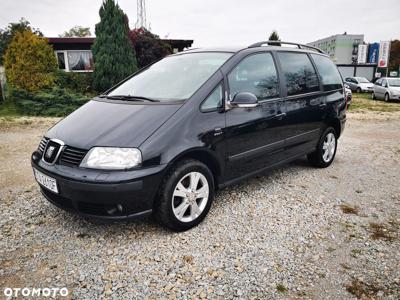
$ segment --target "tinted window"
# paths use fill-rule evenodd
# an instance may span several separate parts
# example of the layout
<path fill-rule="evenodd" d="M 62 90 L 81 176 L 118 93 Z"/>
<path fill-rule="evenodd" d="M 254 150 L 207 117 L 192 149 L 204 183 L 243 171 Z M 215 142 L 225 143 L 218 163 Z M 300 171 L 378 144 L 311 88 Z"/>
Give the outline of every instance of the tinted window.
<path fill-rule="evenodd" d="M 228 77 L 231 99 L 233 99 L 234 95 L 240 92 L 249 92 L 254 94 L 260 100 L 264 100 L 278 97 L 279 93 L 279 87 L 276 69 L 271 53 L 259 53 L 247 57 L 240 62 L 231 72 Z"/>
<path fill-rule="evenodd" d="M 223 93 L 222 84 L 219 84 L 215 89 L 207 98 L 202 104 L 201 106 L 201 110 L 207 111 L 208 110 L 213 110 L 221 107 L 222 105 L 222 99 Z"/>
<path fill-rule="evenodd" d="M 319 85 L 317 76 L 315 71 L 307 55 L 303 53 L 295 53 L 280 52 L 278 55 L 282 68 L 286 80 L 287 86 L 288 96 L 301 94 L 313 92 L 319 90 Z"/>
<path fill-rule="evenodd" d="M 217 71 L 222 64 L 232 56 L 232 53 L 204 52 L 206 53 L 189 53 L 170 56 L 163 59 L 144 70 L 126 81 L 109 93 L 110 96 L 125 95 L 145 97 L 167 102 L 169 101 L 184 100 L 189 98 L 209 79 L 211 75 Z"/>
<path fill-rule="evenodd" d="M 314 61 L 317 68 L 322 81 L 323 86 L 325 91 L 333 90 L 337 89 L 342 88 L 342 79 L 340 75 L 338 70 L 332 61 L 328 58 L 320 55 L 315 55 L 313 54 L 311 55 Z"/>

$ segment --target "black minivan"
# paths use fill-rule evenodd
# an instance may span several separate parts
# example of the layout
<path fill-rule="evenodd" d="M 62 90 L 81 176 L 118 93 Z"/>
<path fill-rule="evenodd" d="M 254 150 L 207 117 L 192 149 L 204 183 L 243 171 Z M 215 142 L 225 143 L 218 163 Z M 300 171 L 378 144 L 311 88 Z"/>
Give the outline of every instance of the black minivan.
<path fill-rule="evenodd" d="M 31 158 L 34 174 L 44 196 L 56 206 L 89 217 L 112 219 L 124 219 L 152 213 L 166 226 L 177 231 L 186 230 L 200 223 L 209 211 L 216 190 L 253 175 L 284 164 L 305 155 L 316 167 L 328 167 L 334 159 L 338 140 L 346 121 L 346 102 L 342 78 L 335 65 L 321 50 L 300 44 L 265 41 L 240 49 L 194 49 L 169 56 L 137 72 L 105 93 L 95 98 L 59 122 L 46 133 Z"/>

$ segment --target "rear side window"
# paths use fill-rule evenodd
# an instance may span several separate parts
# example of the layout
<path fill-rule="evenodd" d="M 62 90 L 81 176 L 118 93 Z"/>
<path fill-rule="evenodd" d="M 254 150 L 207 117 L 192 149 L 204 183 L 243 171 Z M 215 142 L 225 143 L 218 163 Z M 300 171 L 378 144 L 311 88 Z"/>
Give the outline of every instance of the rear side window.
<path fill-rule="evenodd" d="M 318 78 L 311 62 L 308 57 L 305 53 L 297 53 L 279 52 L 278 55 L 286 81 L 287 86 L 287 90 L 288 96 L 295 95 L 303 94 L 312 92 L 319 91 L 319 85 Z"/>
<path fill-rule="evenodd" d="M 279 86 L 276 68 L 271 53 L 260 53 L 252 55 L 245 58 L 232 70 L 228 76 L 228 80 L 230 89 L 230 95 L 233 100 L 234 95 L 240 92 L 249 92 L 254 94 L 260 100 L 265 100 L 278 97 L 279 95 Z"/>
<path fill-rule="evenodd" d="M 342 79 L 338 70 L 332 61 L 328 58 L 320 55 L 312 54 L 311 55 L 317 68 L 322 81 L 323 86 L 325 91 L 328 91 L 342 88 Z"/>

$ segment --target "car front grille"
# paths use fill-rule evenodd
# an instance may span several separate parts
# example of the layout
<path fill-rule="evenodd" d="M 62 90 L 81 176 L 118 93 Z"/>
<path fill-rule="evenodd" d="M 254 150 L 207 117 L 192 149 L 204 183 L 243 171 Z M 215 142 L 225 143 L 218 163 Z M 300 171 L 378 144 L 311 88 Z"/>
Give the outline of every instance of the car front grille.
<path fill-rule="evenodd" d="M 83 159 L 87 152 L 87 150 L 80 149 L 74 147 L 66 146 L 66 147 L 62 153 L 60 158 L 59 160 L 60 164 L 76 166 L 80 166 L 79 165 Z"/>
<path fill-rule="evenodd" d="M 44 151 L 49 140 L 49 138 L 45 137 L 43 137 L 39 144 L 37 151 L 42 155 Z"/>

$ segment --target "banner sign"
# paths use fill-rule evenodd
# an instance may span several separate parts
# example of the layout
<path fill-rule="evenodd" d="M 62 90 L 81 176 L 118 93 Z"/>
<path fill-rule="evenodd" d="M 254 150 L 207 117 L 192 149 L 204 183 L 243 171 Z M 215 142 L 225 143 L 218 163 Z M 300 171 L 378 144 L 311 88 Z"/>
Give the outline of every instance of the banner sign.
<path fill-rule="evenodd" d="M 378 67 L 382 68 L 386 68 L 388 65 L 388 60 L 390 44 L 390 41 L 381 41 L 380 43 L 379 54 Z"/>
<path fill-rule="evenodd" d="M 378 62 L 379 47 L 379 43 L 373 43 L 369 45 L 369 52 L 368 63 L 375 64 Z"/>
<path fill-rule="evenodd" d="M 357 63 L 360 64 L 365 64 L 367 60 L 367 45 L 360 44 L 362 45 L 358 45 L 358 56 Z"/>

